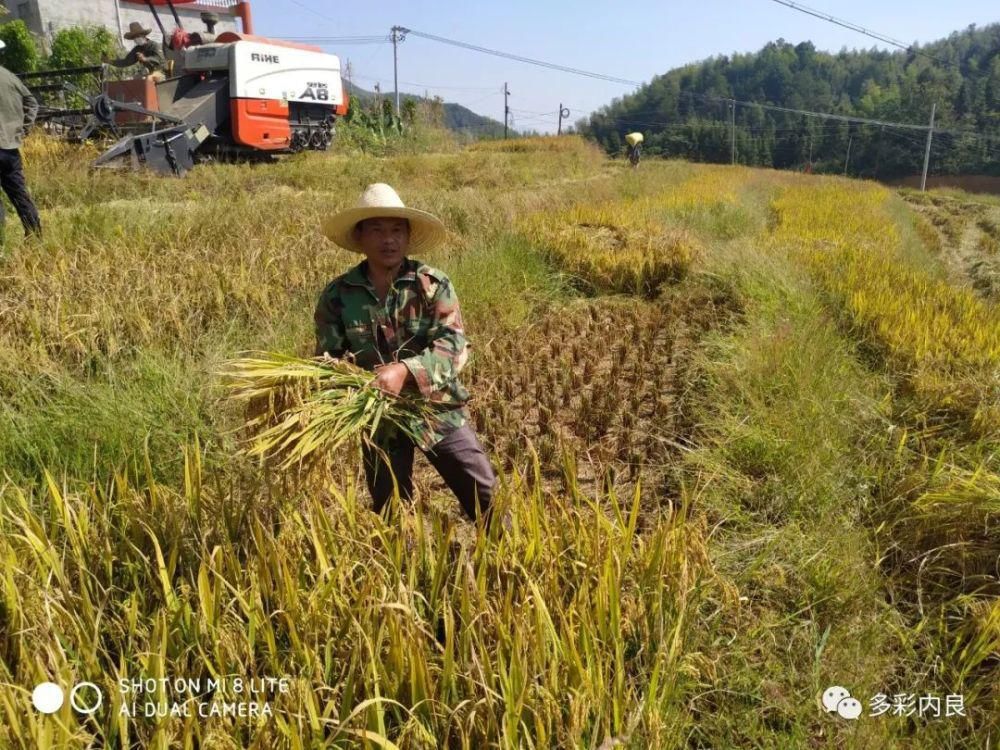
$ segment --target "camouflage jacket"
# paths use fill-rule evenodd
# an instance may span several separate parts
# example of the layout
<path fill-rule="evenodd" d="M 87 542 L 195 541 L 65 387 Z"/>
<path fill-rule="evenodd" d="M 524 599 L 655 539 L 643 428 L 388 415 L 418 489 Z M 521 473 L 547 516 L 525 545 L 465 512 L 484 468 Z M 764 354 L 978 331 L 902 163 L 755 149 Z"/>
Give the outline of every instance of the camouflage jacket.
<path fill-rule="evenodd" d="M 383 304 L 379 303 L 376 292 L 367 275 L 367 260 L 331 282 L 321 294 L 314 315 L 317 344 L 316 355 L 328 354 L 337 358 L 351 351 L 358 366 L 373 370 L 379 364 L 400 361 L 408 368 L 421 394 L 433 406 L 433 419 L 409 425 L 422 449 L 428 450 L 449 433 L 466 423 L 469 394 L 457 377 L 467 361 L 469 345 L 466 340 L 457 297 L 453 286 L 445 274 L 418 261 L 406 258 Z M 383 443 L 394 436 L 387 434 L 379 437 Z"/>
<path fill-rule="evenodd" d="M 159 43 L 148 39 L 144 44 L 135 45 L 122 59 L 111 60 L 109 64 L 119 67 L 130 67 L 139 64 L 138 57 L 140 53 L 144 55 L 145 61 L 141 63 L 148 74 L 165 68 L 164 56 L 162 48 Z"/>

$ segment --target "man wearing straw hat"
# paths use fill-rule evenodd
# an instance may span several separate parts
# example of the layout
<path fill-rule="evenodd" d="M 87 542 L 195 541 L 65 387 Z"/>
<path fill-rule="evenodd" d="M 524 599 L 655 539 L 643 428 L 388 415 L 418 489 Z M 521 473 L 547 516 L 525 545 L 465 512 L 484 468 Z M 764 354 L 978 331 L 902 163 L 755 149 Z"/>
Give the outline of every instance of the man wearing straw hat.
<path fill-rule="evenodd" d="M 163 52 L 161 47 L 157 42 L 147 39 L 152 30 L 144 27 L 140 22 L 130 22 L 129 31 L 124 34 L 125 39 L 134 42 L 134 46 L 124 58 L 116 59 L 104 58 L 104 62 L 120 68 L 130 67 L 137 64 L 142 65 L 146 72 L 146 77 L 161 80 L 165 77 L 164 70 L 165 65 Z"/>
<path fill-rule="evenodd" d="M 469 394 L 457 378 L 469 355 L 455 288 L 444 273 L 408 256 L 409 252 L 422 253 L 442 243 L 446 230 L 439 219 L 427 212 L 406 207 L 394 189 L 385 183 L 369 184 L 356 205 L 324 220 L 323 233 L 340 247 L 365 255 L 365 260 L 331 282 L 321 294 L 315 313 L 317 356 L 327 355 L 337 358 L 350 354 L 359 366 L 376 371 L 375 385 L 394 396 L 406 389 L 417 390 L 432 408 L 432 418 L 411 426 L 419 446 L 453 492 L 470 518 L 490 522 L 495 474 L 470 424 L 466 407 Z M 376 439 L 379 448 L 364 447 L 365 474 L 376 512 L 380 512 L 392 497 L 395 477 L 401 498 L 411 498 L 414 442 L 404 434 L 383 431 Z"/>

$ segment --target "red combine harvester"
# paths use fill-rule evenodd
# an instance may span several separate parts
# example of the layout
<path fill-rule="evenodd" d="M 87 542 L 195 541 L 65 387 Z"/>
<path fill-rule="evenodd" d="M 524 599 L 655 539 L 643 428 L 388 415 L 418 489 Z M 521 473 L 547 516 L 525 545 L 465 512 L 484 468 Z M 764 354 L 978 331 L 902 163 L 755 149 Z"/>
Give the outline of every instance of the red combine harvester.
<path fill-rule="evenodd" d="M 315 47 L 234 32 L 214 33 L 216 19 L 210 14 L 201 14 L 207 29 L 190 33 L 184 29 L 174 6 L 197 0 L 146 0 L 166 41 L 165 50 L 171 74 L 160 82 L 149 78 L 104 82 L 100 94 L 91 96 L 68 85 L 68 89 L 87 95 L 89 120 L 78 137 L 85 138 L 102 129 L 118 135 L 120 139 L 94 162 L 95 166 L 119 165 L 128 158 L 135 167 L 146 166 L 160 172 L 181 175 L 194 165 L 199 155 L 242 156 L 295 152 L 306 149 L 325 150 L 330 146 L 336 117 L 347 114 L 347 100 L 343 88 L 339 58 Z M 168 35 L 156 10 L 159 5 L 169 7 L 178 27 Z M 29 74 L 24 78 L 80 74 L 82 69 Z M 79 115 L 81 110 L 48 110 L 47 119 L 58 119 L 60 114 Z M 244 28 L 251 28 L 248 6 L 243 9 Z"/>

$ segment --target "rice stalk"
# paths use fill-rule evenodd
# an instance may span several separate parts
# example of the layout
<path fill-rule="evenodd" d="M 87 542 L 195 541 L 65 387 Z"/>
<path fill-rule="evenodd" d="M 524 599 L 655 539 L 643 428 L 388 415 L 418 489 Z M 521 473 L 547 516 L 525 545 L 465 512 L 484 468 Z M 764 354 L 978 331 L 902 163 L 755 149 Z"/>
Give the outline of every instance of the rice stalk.
<path fill-rule="evenodd" d="M 319 454 L 332 452 L 354 438 L 373 445 L 379 426 L 389 426 L 416 440 L 415 426 L 430 418 L 431 409 L 425 402 L 405 394 L 398 397 L 390 396 L 373 385 L 376 375 L 345 361 L 322 358 L 307 359 L 278 353 L 264 352 L 228 361 L 221 372 L 232 400 L 251 404 L 245 427 L 249 435 L 243 452 L 259 459 L 278 459 L 281 470 L 302 465 Z"/>

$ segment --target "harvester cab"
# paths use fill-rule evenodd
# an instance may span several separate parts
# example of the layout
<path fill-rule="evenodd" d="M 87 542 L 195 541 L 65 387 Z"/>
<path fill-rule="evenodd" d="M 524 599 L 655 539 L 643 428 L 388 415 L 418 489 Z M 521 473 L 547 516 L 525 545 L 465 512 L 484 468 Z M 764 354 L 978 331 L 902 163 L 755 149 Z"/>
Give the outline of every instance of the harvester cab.
<path fill-rule="evenodd" d="M 90 118 L 83 135 L 104 129 L 120 139 L 94 162 L 94 166 L 144 166 L 166 174 L 184 175 L 201 156 L 252 157 L 305 150 L 325 150 L 331 145 L 336 117 L 346 115 L 348 103 L 343 88 L 339 58 L 318 48 L 234 32 L 214 33 L 218 18 L 212 13 L 201 14 L 206 30 L 190 33 L 183 28 L 174 5 L 196 0 L 146 0 L 155 13 L 155 5 L 169 5 L 177 22 L 177 29 L 169 36 L 157 14 L 155 18 L 167 41 L 166 57 L 173 62 L 173 74 L 160 81 L 152 77 L 103 82 L 101 94 L 88 96 Z"/>

